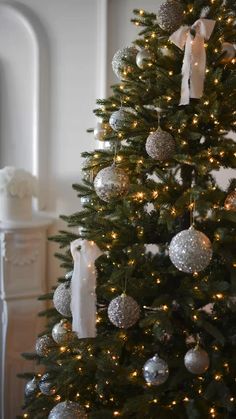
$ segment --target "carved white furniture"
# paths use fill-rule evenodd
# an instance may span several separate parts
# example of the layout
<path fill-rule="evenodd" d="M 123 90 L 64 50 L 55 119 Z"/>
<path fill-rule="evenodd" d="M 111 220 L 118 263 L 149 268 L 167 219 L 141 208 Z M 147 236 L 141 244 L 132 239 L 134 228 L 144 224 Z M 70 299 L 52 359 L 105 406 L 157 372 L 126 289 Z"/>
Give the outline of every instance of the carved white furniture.
<path fill-rule="evenodd" d="M 25 360 L 21 356 L 21 352 L 32 352 L 34 349 L 36 336 L 42 329 L 42 321 L 37 316 L 38 312 L 44 308 L 45 304 L 41 302 L 37 301 L 37 297 L 46 291 L 46 261 L 47 231 L 48 227 L 52 222 L 48 219 L 38 217 L 30 222 L 18 223 L 8 223 L 0 224 L 0 242 L 1 246 L 0 261 L 0 308 L 1 318 L 0 341 L 0 419 L 13 419 L 20 413 L 23 400 L 25 381 L 17 378 L 15 374 L 34 370 L 35 364 Z"/>

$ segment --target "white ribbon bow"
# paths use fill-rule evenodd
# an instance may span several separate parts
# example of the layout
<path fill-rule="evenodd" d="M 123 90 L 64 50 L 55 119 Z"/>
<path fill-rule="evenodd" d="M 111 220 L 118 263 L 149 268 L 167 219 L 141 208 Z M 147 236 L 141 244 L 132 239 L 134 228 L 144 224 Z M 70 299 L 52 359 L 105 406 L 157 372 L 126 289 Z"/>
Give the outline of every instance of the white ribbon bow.
<path fill-rule="evenodd" d="M 72 330 L 76 332 L 79 338 L 96 337 L 96 276 L 95 261 L 102 253 L 95 243 L 87 240 L 77 239 L 71 243 L 71 251 L 74 262 L 74 268 L 71 283 L 71 301 L 72 323 Z M 77 250 L 79 246 L 81 250 Z"/>
<path fill-rule="evenodd" d="M 204 44 L 205 40 L 209 40 L 215 25 L 215 21 L 213 20 L 201 18 L 194 23 L 191 27 L 187 26 L 182 26 L 170 36 L 170 40 L 183 51 L 185 47 L 185 51 L 182 69 L 182 77 L 181 96 L 180 105 L 186 105 L 190 103 L 190 98 L 194 98 L 198 99 L 202 97 L 204 89 L 204 84 L 206 68 L 206 53 Z M 189 30 L 195 30 L 196 34 L 194 39 Z"/>

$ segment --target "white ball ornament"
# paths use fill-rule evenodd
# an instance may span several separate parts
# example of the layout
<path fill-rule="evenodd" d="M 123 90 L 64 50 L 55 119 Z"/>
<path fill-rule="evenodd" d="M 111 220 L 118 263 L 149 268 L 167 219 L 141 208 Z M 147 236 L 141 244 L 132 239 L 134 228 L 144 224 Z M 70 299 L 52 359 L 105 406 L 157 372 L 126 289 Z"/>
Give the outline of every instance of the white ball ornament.
<path fill-rule="evenodd" d="M 116 327 L 121 328 L 127 329 L 133 326 L 138 320 L 140 316 L 140 308 L 138 304 L 132 297 L 128 296 L 124 293 L 123 294 L 113 299 L 110 303 L 108 307 L 108 315 L 109 319 Z"/>
<path fill-rule="evenodd" d="M 70 401 L 63 401 L 65 402 L 58 403 L 51 411 L 48 417 L 48 419 L 87 419 L 87 415 L 85 411 L 80 405 L 79 403 Z"/>
<path fill-rule="evenodd" d="M 31 397 L 35 396 L 38 391 L 38 379 L 35 377 L 33 377 L 33 379 L 27 382 L 25 386 L 25 396 L 27 397 Z"/>
<path fill-rule="evenodd" d="M 212 256 L 212 246 L 210 241 L 208 237 L 203 233 L 197 230 L 192 226 L 188 229 L 182 231 L 172 238 L 171 242 L 169 246 L 169 256 L 172 262 L 177 269 L 183 272 L 190 273 L 199 272 L 205 269 L 209 264 L 211 260 Z"/>
<path fill-rule="evenodd" d="M 129 73 L 131 73 L 135 64 L 136 60 L 137 50 L 135 47 L 126 47 L 117 51 L 114 55 L 112 61 L 112 67 L 113 71 L 118 78 L 121 79 L 125 79 Z"/>
<path fill-rule="evenodd" d="M 105 138 L 109 131 L 109 127 L 110 128 L 107 123 L 102 122 L 98 121 L 94 130 L 94 139 L 98 141 L 105 141 Z"/>
<path fill-rule="evenodd" d="M 147 49 L 143 49 L 139 51 L 136 57 L 136 62 L 137 66 L 141 69 L 144 69 L 149 66 L 148 65 L 152 58 L 152 56 L 149 50 Z"/>
<path fill-rule="evenodd" d="M 39 388 L 42 394 L 49 396 L 55 394 L 56 390 L 55 386 L 52 384 L 50 375 L 49 373 L 45 373 L 41 378 L 39 382 Z"/>
<path fill-rule="evenodd" d="M 71 306 L 70 308 L 71 302 L 71 292 L 70 283 L 68 282 L 64 282 L 59 285 L 56 289 L 53 296 L 53 302 L 56 309 L 62 316 L 67 317 L 71 317 Z"/>
<path fill-rule="evenodd" d="M 150 134 L 148 137 L 146 141 L 146 150 L 148 155 L 155 160 L 164 161 L 168 160 L 172 158 L 175 152 L 175 141 L 171 134 L 163 130 L 159 127 L 155 132 Z"/>
<path fill-rule="evenodd" d="M 129 117 L 129 115 L 127 111 L 123 108 L 122 107 L 118 110 L 113 112 L 110 117 L 109 119 L 109 123 L 111 127 L 114 131 L 121 131 L 130 127 L 130 123 L 127 118 Z"/>
<path fill-rule="evenodd" d="M 193 374 L 200 375 L 204 373 L 208 370 L 210 363 L 209 357 L 206 351 L 201 348 L 201 347 L 197 346 L 194 348 L 189 350 L 186 354 L 184 360 L 185 366 L 187 370 Z"/>
<path fill-rule="evenodd" d="M 114 200 L 123 198 L 128 193 L 129 189 L 129 178 L 125 171 L 114 164 L 101 170 L 97 175 L 94 181 L 94 186 L 96 193 L 100 199 L 106 202 L 109 202 Z"/>
<path fill-rule="evenodd" d="M 161 359 L 156 353 L 156 355 L 148 360 L 144 365 L 143 370 L 143 374 L 145 379 L 147 383 L 153 385 L 157 385 L 157 386 L 162 384 L 165 383 L 169 376 L 169 370 L 168 365 L 165 360 Z"/>

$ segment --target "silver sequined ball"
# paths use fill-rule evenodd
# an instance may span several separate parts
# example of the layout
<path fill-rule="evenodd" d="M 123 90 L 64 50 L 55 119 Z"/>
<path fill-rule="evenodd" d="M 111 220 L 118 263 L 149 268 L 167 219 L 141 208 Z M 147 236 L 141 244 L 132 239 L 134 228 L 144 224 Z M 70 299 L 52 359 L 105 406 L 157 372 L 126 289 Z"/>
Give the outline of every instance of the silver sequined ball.
<path fill-rule="evenodd" d="M 236 191 L 234 191 L 230 193 L 227 197 L 225 201 L 224 206 L 226 210 L 235 211 L 236 211 Z"/>
<path fill-rule="evenodd" d="M 47 395 L 47 396 L 55 394 L 56 390 L 55 386 L 52 384 L 50 375 L 49 373 L 45 373 L 41 378 L 39 382 L 39 388 L 42 394 Z"/>
<path fill-rule="evenodd" d="M 143 374 L 145 379 L 147 383 L 154 385 L 160 385 L 162 384 L 168 379 L 169 375 L 169 370 L 168 365 L 165 360 L 161 359 L 156 353 L 156 355 L 148 360 L 144 365 L 143 370 Z"/>
<path fill-rule="evenodd" d="M 53 302 L 56 309 L 61 315 L 67 317 L 71 317 L 71 307 L 70 309 L 71 301 L 71 290 L 69 282 L 64 282 L 59 285 L 56 289 L 53 296 Z"/>
<path fill-rule="evenodd" d="M 117 51 L 114 55 L 112 61 L 112 67 L 113 71 L 118 78 L 121 79 L 125 79 L 127 75 L 128 74 L 132 72 L 132 69 L 135 64 L 136 57 L 137 53 L 137 49 L 134 47 L 126 47 Z"/>
<path fill-rule="evenodd" d="M 160 128 L 158 128 L 155 132 L 150 134 L 147 139 L 146 142 L 146 150 L 148 155 L 152 158 L 156 160 L 163 161 L 168 160 L 172 158 L 175 152 L 175 143 L 174 139 L 171 134 L 165 131 Z"/>
<path fill-rule="evenodd" d="M 201 348 L 197 346 L 197 347 L 194 348 L 189 350 L 186 354 L 184 359 L 185 367 L 186 367 L 188 371 L 194 374 L 200 375 L 206 372 L 209 367 L 210 362 L 209 357 L 206 351 Z"/>
<path fill-rule="evenodd" d="M 129 189 L 129 178 L 123 169 L 117 167 L 113 163 L 113 165 L 105 168 L 100 171 L 97 175 L 94 181 L 94 186 L 96 193 L 99 197 L 101 199 L 106 202 L 109 202 L 115 199 L 119 199 L 123 197 L 128 193 Z"/>
<path fill-rule="evenodd" d="M 30 397 L 35 396 L 38 390 L 38 381 L 36 377 L 34 377 L 34 378 L 26 383 L 25 388 L 25 395 L 26 397 Z"/>
<path fill-rule="evenodd" d="M 162 29 L 169 32 L 173 32 L 177 30 L 183 23 L 184 11 L 183 7 L 180 1 L 178 0 L 166 0 L 160 7 L 158 13 L 158 18 L 157 16 L 158 23 Z"/>
<path fill-rule="evenodd" d="M 56 346 L 55 343 L 51 337 L 47 335 L 40 336 L 42 337 L 37 338 L 35 346 L 35 350 L 38 356 L 45 357 L 46 357 L 54 350 Z"/>
<path fill-rule="evenodd" d="M 87 415 L 85 411 L 80 405 L 79 403 L 75 402 L 68 401 L 64 401 L 56 405 L 51 411 L 47 419 L 87 419 Z"/>
<path fill-rule="evenodd" d="M 131 297 L 126 295 L 127 294 L 122 294 L 111 301 L 108 307 L 108 315 L 109 319 L 116 327 L 121 328 L 127 329 L 133 326 L 138 320 L 140 316 L 140 308 L 137 302 Z"/>

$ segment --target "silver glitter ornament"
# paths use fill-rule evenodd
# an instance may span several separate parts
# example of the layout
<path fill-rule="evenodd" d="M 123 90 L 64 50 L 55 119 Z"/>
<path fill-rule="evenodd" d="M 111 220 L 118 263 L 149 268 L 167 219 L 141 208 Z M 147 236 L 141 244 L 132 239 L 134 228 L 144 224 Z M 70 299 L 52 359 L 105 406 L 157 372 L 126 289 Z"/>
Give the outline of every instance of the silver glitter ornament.
<path fill-rule="evenodd" d="M 136 62 L 137 66 L 141 69 L 144 69 L 149 66 L 148 65 L 152 58 L 152 56 L 149 50 L 147 49 L 141 49 L 136 56 Z"/>
<path fill-rule="evenodd" d="M 71 324 L 68 320 L 64 319 L 62 319 L 59 323 L 55 324 L 52 330 L 52 336 L 55 342 L 60 345 L 69 345 L 72 343 L 76 336 L 74 332 L 72 332 L 72 328 Z"/>
<path fill-rule="evenodd" d="M 47 396 L 55 394 L 56 390 L 55 386 L 54 386 L 50 380 L 51 380 L 50 374 L 49 373 L 45 373 L 41 378 L 39 382 L 39 388 L 42 394 L 47 395 Z"/>
<path fill-rule="evenodd" d="M 234 59 L 236 55 L 236 50 L 233 44 L 232 44 L 228 42 L 224 42 L 222 45 L 222 53 L 226 53 L 225 54 L 221 61 L 223 63 L 227 63 L 232 61 L 232 59 Z"/>
<path fill-rule="evenodd" d="M 68 282 L 64 282 L 59 285 L 56 289 L 53 296 L 53 302 L 56 309 L 61 315 L 67 317 L 71 317 L 71 307 L 70 309 L 71 301 L 71 290 L 70 286 Z"/>
<path fill-rule="evenodd" d="M 80 405 L 79 403 L 70 401 L 65 401 L 56 405 L 51 411 L 48 417 L 48 419 L 87 419 L 87 415 L 85 411 Z"/>
<path fill-rule="evenodd" d="M 136 60 L 137 50 L 135 47 L 125 47 L 125 48 L 118 50 L 114 55 L 112 61 L 112 67 L 113 71 L 118 78 L 121 79 L 125 79 L 129 73 L 131 73 L 135 64 Z M 131 63 L 127 63 L 126 61 L 127 60 Z"/>
<path fill-rule="evenodd" d="M 146 141 L 146 150 L 148 155 L 152 158 L 156 160 L 163 161 L 168 160 L 172 158 L 175 152 L 175 141 L 171 134 L 165 131 L 160 128 L 158 128 L 155 132 L 150 134 L 148 137 Z"/>
<path fill-rule="evenodd" d="M 130 122 L 127 121 L 129 114 L 125 109 L 121 107 L 120 109 L 112 113 L 109 120 L 109 123 L 111 127 L 114 131 L 121 131 L 124 129 L 128 129 L 130 126 Z"/>
<path fill-rule="evenodd" d="M 200 272 L 205 269 L 209 264 L 211 260 L 212 256 L 212 246 L 210 241 L 208 237 L 203 233 L 197 230 L 192 226 L 188 229 L 182 231 L 172 238 L 169 248 L 169 256 L 172 262 L 178 270 L 188 273 Z"/>
<path fill-rule="evenodd" d="M 109 319 L 116 327 L 121 328 L 127 329 L 133 326 L 138 320 L 140 316 L 140 308 L 137 302 L 131 297 L 123 293 L 123 294 L 113 299 L 110 303 L 108 307 L 108 315 Z"/>
<path fill-rule="evenodd" d="M 54 350 L 56 346 L 55 343 L 51 337 L 47 335 L 40 336 L 42 337 L 37 338 L 35 346 L 35 350 L 38 356 L 45 357 L 46 357 Z"/>
<path fill-rule="evenodd" d="M 173 32 L 177 30 L 183 23 L 184 11 L 183 7 L 179 0 L 166 0 L 160 7 L 158 13 L 158 23 L 162 29 L 168 32 Z"/>
<path fill-rule="evenodd" d="M 106 202 L 109 202 L 113 200 L 122 198 L 128 193 L 129 189 L 129 178 L 125 171 L 114 164 L 101 170 L 97 175 L 94 181 L 94 186 L 96 193 L 99 197 L 101 199 Z"/>
<path fill-rule="evenodd" d="M 26 397 L 30 397 L 35 396 L 35 395 L 38 391 L 38 381 L 36 377 L 34 377 L 34 378 L 26 383 L 25 388 L 25 395 Z"/>
<path fill-rule="evenodd" d="M 154 385 L 160 385 L 162 384 L 168 379 L 169 375 L 169 370 L 168 365 L 165 360 L 161 359 L 156 353 L 156 355 L 148 360 L 144 365 L 143 370 L 143 374 L 145 379 L 147 383 Z"/>
<path fill-rule="evenodd" d="M 226 210 L 235 211 L 236 211 L 236 191 L 232 191 L 227 197 L 225 201 L 224 206 Z"/>
<path fill-rule="evenodd" d="M 189 350 L 186 354 L 184 360 L 185 366 L 187 370 L 193 374 L 201 375 L 202 374 L 206 372 L 209 367 L 210 363 L 209 357 L 206 351 L 201 348 L 198 345 L 194 348 Z"/>

